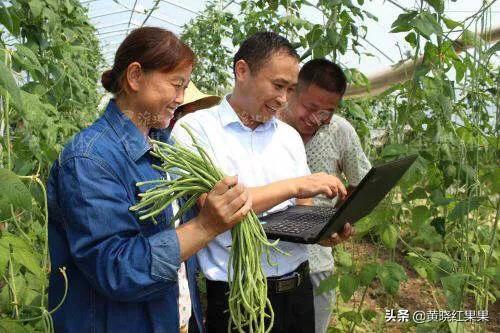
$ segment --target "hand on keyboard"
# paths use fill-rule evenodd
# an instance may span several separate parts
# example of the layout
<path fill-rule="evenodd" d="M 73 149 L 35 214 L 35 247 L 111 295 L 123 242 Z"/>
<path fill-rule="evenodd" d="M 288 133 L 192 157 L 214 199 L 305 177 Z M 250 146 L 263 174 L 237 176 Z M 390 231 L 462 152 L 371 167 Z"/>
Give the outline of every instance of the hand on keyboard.
<path fill-rule="evenodd" d="M 293 179 L 295 182 L 295 188 L 296 198 L 301 199 L 311 198 L 322 193 L 329 198 L 332 198 L 338 196 L 340 200 L 343 200 L 347 194 L 346 188 L 338 178 L 332 175 L 327 174 L 323 172 L 316 173 L 306 176 Z"/>

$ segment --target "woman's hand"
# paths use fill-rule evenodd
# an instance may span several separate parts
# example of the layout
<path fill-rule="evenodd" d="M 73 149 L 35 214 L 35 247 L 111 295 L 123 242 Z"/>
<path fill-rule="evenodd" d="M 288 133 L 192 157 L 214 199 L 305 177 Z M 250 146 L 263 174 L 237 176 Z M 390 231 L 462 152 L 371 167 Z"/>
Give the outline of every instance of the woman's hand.
<path fill-rule="evenodd" d="M 205 196 L 200 201 L 201 210 L 198 216 L 200 222 L 209 235 L 214 237 L 223 232 L 230 229 L 237 223 L 241 221 L 245 215 L 249 212 L 252 207 L 252 202 L 250 194 L 247 188 L 238 183 L 237 176 L 229 176 L 216 183 L 213 189 Z"/>
<path fill-rule="evenodd" d="M 339 200 L 344 200 L 347 194 L 346 188 L 340 180 L 336 177 L 323 172 L 316 173 L 306 176 L 293 179 L 295 180 L 295 191 L 296 195 L 295 197 L 299 199 L 310 198 L 323 193 L 326 197 L 331 198 L 338 196 Z"/>

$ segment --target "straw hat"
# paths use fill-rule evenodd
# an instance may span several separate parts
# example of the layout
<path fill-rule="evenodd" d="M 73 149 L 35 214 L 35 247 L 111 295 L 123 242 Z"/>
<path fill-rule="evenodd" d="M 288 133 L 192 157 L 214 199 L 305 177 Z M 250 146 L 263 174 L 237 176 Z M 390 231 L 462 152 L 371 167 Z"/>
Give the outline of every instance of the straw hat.
<path fill-rule="evenodd" d="M 184 103 L 178 108 L 181 109 L 188 105 L 190 106 L 190 112 L 198 110 L 209 108 L 219 103 L 221 99 L 221 97 L 213 95 L 208 95 L 203 93 L 199 91 L 192 81 L 190 81 L 188 86 L 184 94 Z"/>

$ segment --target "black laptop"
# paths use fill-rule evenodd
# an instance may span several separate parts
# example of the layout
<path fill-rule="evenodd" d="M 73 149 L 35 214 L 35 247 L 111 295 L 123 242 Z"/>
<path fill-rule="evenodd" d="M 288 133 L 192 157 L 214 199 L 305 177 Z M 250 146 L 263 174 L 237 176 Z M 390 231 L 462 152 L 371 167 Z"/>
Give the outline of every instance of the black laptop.
<path fill-rule="evenodd" d="M 273 213 L 260 218 L 268 238 L 297 243 L 313 244 L 327 238 L 332 234 L 341 230 L 346 223 L 353 224 L 370 213 L 396 184 L 403 175 L 416 159 L 418 155 L 412 155 L 376 167 L 372 167 L 356 188 L 344 202 L 338 208 L 318 206 L 306 206 L 302 205 L 292 206 L 284 210 Z"/>

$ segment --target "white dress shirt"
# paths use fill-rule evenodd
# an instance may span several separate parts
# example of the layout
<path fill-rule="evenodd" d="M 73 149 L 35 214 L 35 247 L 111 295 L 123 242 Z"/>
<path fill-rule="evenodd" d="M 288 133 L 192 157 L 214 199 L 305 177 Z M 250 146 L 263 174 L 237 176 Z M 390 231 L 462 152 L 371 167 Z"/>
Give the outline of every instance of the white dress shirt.
<path fill-rule="evenodd" d="M 278 119 L 274 118 L 260 125 L 253 130 L 243 124 L 227 100 L 227 95 L 218 106 L 188 114 L 175 124 L 172 134 L 173 139 L 182 144 L 190 146 L 192 142 L 186 131 L 180 125 L 187 124 L 193 131 L 198 141 L 211 157 L 216 165 L 227 175 L 237 175 L 239 182 L 248 187 L 256 187 L 265 185 L 281 180 L 302 176 L 310 174 L 307 162 L 304 145 L 298 133 L 291 127 Z M 218 236 L 197 254 L 200 266 L 207 279 L 221 281 L 227 281 L 227 273 L 230 247 L 232 242 L 230 230 Z M 269 266 L 264 253 L 262 257 L 262 266 L 266 276 L 279 276 L 293 271 L 308 258 L 306 245 L 286 242 L 279 242 L 278 248 L 290 255 L 286 256 L 271 250 L 271 261 L 277 266 Z M 295 199 L 290 199 L 272 208 L 269 212 L 287 207 L 295 204 Z"/>

